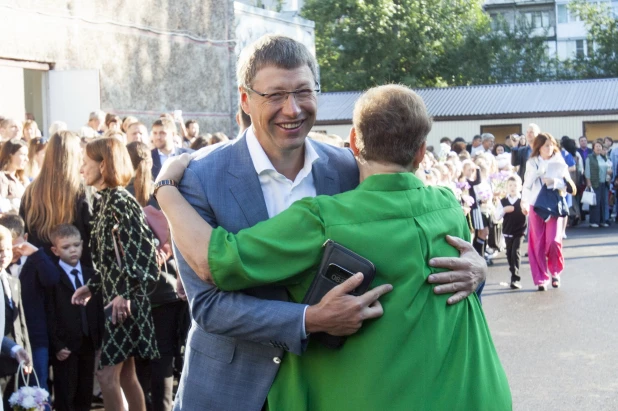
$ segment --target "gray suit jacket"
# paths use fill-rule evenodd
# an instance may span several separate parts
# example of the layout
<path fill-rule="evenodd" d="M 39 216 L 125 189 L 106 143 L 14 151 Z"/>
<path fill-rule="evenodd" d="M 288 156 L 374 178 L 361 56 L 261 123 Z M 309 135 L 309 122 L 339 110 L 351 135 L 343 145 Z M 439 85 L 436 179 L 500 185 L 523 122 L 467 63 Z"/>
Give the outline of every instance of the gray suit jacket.
<path fill-rule="evenodd" d="M 176 249 L 181 277 L 191 306 L 192 326 L 189 333 L 183 372 L 174 410 L 261 410 L 286 350 L 300 355 L 307 345 L 302 336 L 305 305 L 288 302 L 287 291 L 282 287 L 268 286 L 237 292 L 223 292 L 211 285 L 202 282 L 188 266 Z M 210 151 L 208 146 L 190 164 L 180 184 L 180 191 L 205 220 L 214 227 L 221 226 L 234 233 L 269 218 L 260 184 L 244 137 Z M 358 169 L 351 151 L 311 141 L 320 158 L 312 166 L 317 195 L 332 195 L 355 188 L 358 184 Z"/>

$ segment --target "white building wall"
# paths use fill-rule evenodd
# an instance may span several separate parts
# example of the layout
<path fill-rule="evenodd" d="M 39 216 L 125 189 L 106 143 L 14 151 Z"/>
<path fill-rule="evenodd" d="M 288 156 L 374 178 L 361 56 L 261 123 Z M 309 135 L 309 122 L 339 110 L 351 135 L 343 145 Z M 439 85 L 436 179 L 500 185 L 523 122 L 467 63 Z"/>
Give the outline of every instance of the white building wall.
<path fill-rule="evenodd" d="M 546 131 L 550 133 L 559 140 L 564 134 L 572 138 L 577 138 L 583 134 L 583 123 L 594 121 L 618 121 L 618 114 L 612 115 L 583 116 L 565 117 L 532 117 L 509 119 L 474 120 L 464 121 L 435 121 L 428 137 L 428 145 L 438 145 L 441 138 L 446 136 L 452 139 L 456 137 L 462 137 L 468 141 L 471 141 L 473 136 L 481 133 L 481 126 L 497 125 L 504 124 L 521 124 L 522 132 L 525 132 L 528 124 L 533 123 L 538 124 L 542 131 Z M 324 131 L 330 134 L 336 134 L 342 137 L 347 141 L 351 125 L 351 123 L 346 125 L 316 125 L 312 131 Z M 610 136 L 616 140 L 618 136 Z"/>
<path fill-rule="evenodd" d="M 23 69 L 18 67 L 4 66 L 0 63 L 0 90 L 2 90 L 2 96 L 0 99 L 0 114 L 6 117 L 14 118 L 21 121 L 25 118 L 25 107 L 24 84 L 24 73 Z"/>
<path fill-rule="evenodd" d="M 295 17 L 285 13 L 279 13 L 272 11 L 250 6 L 238 1 L 234 1 L 234 10 L 236 21 L 236 54 L 238 55 L 243 48 L 265 34 L 271 33 L 284 35 L 293 38 L 302 43 L 315 55 L 315 22 L 298 17 Z"/>

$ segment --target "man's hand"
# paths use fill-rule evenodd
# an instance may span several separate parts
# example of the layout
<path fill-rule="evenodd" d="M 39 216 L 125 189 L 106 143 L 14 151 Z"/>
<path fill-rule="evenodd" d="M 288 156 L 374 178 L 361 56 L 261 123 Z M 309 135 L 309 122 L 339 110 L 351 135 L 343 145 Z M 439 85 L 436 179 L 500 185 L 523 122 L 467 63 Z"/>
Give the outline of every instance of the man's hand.
<path fill-rule="evenodd" d="M 471 244 L 459 238 L 450 236 L 446 236 L 447 242 L 459 250 L 460 254 L 460 258 L 434 258 L 430 260 L 429 266 L 448 269 L 452 271 L 436 274 L 431 274 L 428 279 L 429 283 L 436 284 L 445 284 L 434 288 L 435 294 L 445 294 L 450 293 L 454 294 L 446 301 L 450 305 L 455 304 L 463 300 L 476 290 L 481 282 L 486 278 L 487 267 L 485 259 L 479 255 L 474 249 Z"/>
<path fill-rule="evenodd" d="M 28 353 L 24 348 L 20 347 L 15 353 L 15 358 L 18 362 L 19 363 L 24 363 L 24 372 L 29 375 L 32 371 L 32 366 L 30 357 Z"/>
<path fill-rule="evenodd" d="M 178 183 L 182 178 L 187 167 L 192 158 L 190 154 L 184 153 L 179 156 L 175 156 L 167 160 L 163 165 L 156 179 L 156 183 L 163 180 L 172 180 Z"/>
<path fill-rule="evenodd" d="M 362 273 L 358 273 L 353 276 L 327 293 L 317 305 L 309 306 L 306 311 L 305 326 L 307 333 L 324 332 L 337 336 L 344 336 L 353 334 L 359 330 L 364 320 L 377 318 L 383 315 L 383 310 L 378 298 L 392 290 L 392 285 L 385 284 L 372 289 L 360 296 L 354 296 L 348 294 L 360 285 L 363 279 Z"/>
<path fill-rule="evenodd" d="M 56 357 L 59 361 L 63 361 L 67 359 L 70 356 L 71 352 L 68 348 L 65 347 L 56 353 Z"/>
<path fill-rule="evenodd" d="M 24 256 L 28 257 L 35 253 L 38 249 L 37 247 L 26 241 L 25 241 L 21 243 L 13 246 L 13 251 L 14 255 Z"/>

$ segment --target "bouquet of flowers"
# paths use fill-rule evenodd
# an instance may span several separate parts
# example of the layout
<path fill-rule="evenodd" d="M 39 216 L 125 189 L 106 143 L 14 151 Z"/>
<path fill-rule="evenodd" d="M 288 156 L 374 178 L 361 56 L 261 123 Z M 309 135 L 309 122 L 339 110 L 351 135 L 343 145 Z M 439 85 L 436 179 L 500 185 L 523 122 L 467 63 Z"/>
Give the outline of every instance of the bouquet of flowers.
<path fill-rule="evenodd" d="M 503 170 L 490 176 L 490 179 L 492 183 L 495 193 L 499 195 L 499 199 L 505 197 L 507 192 L 506 183 L 508 179 L 512 174 L 511 172 Z"/>
<path fill-rule="evenodd" d="M 32 387 L 24 386 L 12 394 L 9 400 L 9 402 L 13 410 L 18 411 L 40 411 L 45 410 L 45 407 L 48 403 L 49 393 L 44 389 L 37 387 Z"/>

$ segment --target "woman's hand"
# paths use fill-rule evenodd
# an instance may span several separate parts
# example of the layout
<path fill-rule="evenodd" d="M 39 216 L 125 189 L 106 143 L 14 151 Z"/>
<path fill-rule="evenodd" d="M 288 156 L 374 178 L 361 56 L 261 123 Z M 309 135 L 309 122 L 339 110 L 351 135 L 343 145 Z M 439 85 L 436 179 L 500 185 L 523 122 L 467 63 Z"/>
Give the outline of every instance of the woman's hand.
<path fill-rule="evenodd" d="M 164 163 L 160 172 L 157 177 L 156 182 L 164 180 L 172 180 L 178 183 L 182 178 L 186 169 L 192 158 L 190 154 L 185 153 L 178 156 L 172 157 Z"/>
<path fill-rule="evenodd" d="M 131 314 L 130 309 L 130 300 L 127 300 L 120 296 L 116 296 L 105 308 L 106 309 L 111 306 L 112 308 L 112 316 L 111 318 L 114 325 L 124 322 Z"/>
<path fill-rule="evenodd" d="M 79 305 L 86 305 L 89 300 L 92 296 L 92 294 L 88 286 L 84 285 L 76 290 L 71 299 L 72 304 Z"/>

